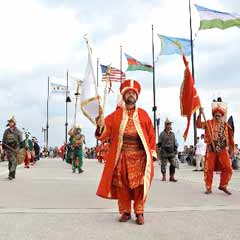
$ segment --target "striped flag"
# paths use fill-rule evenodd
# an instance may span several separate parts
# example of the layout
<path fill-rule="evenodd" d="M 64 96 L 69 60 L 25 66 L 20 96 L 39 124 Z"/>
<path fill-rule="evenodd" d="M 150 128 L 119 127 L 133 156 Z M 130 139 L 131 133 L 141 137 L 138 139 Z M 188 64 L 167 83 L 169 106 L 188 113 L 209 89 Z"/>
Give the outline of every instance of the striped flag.
<path fill-rule="evenodd" d="M 149 64 L 142 62 L 139 61 L 129 55 L 125 53 L 126 59 L 127 57 L 128 67 L 126 71 L 138 71 L 136 70 L 144 71 L 153 72 L 153 66 Z"/>
<path fill-rule="evenodd" d="M 109 79 L 110 81 L 119 82 L 124 81 L 126 78 L 126 74 L 120 70 L 116 68 L 108 66 L 102 65 L 101 63 L 100 67 L 101 65 L 102 75 L 102 81 L 106 81 L 108 77 L 109 74 Z"/>
<path fill-rule="evenodd" d="M 222 12 L 206 8 L 195 4 L 195 6 L 197 9 L 200 16 L 200 30 L 215 28 L 218 28 L 223 30 L 227 28 L 235 26 L 240 27 L 240 16 L 239 14 L 235 14 L 224 12 Z"/>

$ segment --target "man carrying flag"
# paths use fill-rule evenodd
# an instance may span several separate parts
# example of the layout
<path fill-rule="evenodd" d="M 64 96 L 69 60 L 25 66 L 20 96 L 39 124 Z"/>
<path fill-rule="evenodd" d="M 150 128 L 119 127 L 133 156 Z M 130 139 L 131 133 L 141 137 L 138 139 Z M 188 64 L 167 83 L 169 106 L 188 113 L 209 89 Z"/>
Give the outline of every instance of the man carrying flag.
<path fill-rule="evenodd" d="M 224 192 L 229 195 L 231 194 L 227 187 L 232 175 L 232 167 L 231 160 L 229 154 L 234 155 L 235 151 L 235 148 L 232 129 L 229 124 L 225 121 L 227 108 L 225 103 L 219 98 L 217 103 L 216 101 L 212 103 L 212 113 L 213 119 L 201 122 L 201 116 L 204 115 L 203 108 L 200 108 L 199 114 L 197 118 L 197 127 L 205 129 L 205 142 L 207 145 L 204 168 L 204 177 L 206 188 L 206 194 L 212 194 L 212 186 L 213 174 L 214 170 L 221 170 L 220 180 L 220 184 L 218 189 Z"/>

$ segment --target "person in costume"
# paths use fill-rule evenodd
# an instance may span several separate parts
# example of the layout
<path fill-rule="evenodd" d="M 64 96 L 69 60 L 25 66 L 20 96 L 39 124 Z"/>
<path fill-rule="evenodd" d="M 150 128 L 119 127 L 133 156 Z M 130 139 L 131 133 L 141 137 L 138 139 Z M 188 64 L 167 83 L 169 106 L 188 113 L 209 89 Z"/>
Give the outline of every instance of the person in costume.
<path fill-rule="evenodd" d="M 83 171 L 82 167 L 83 163 L 83 152 L 84 136 L 81 132 L 81 126 L 75 126 L 69 130 L 71 148 L 73 151 L 71 152 L 72 156 L 72 169 L 74 174 L 76 170 L 76 168 L 78 168 L 78 173 L 82 173 Z"/>
<path fill-rule="evenodd" d="M 235 147 L 232 128 L 230 126 L 226 121 L 226 115 L 227 107 L 226 105 L 219 97 L 217 103 L 216 101 L 212 103 L 212 113 L 213 119 L 201 122 L 201 117 L 204 113 L 202 108 L 200 108 L 198 117 L 197 118 L 197 127 L 205 129 L 205 143 L 207 144 L 204 168 L 204 177 L 206 189 L 206 194 L 212 193 L 212 186 L 213 174 L 214 170 L 221 170 L 220 180 L 220 184 L 218 189 L 224 192 L 229 195 L 231 194 L 227 187 L 232 175 L 232 170 L 231 159 L 229 153 L 234 156 Z"/>
<path fill-rule="evenodd" d="M 33 144 L 31 140 L 29 138 L 29 133 L 27 132 L 25 132 L 25 138 L 20 144 L 21 148 L 25 148 L 26 154 L 25 153 L 25 158 L 24 162 L 25 168 L 29 168 L 30 166 L 30 162 L 32 159 Z"/>
<path fill-rule="evenodd" d="M 97 190 L 97 195 L 104 198 L 111 199 L 118 199 L 118 204 L 120 215 L 119 222 L 127 222 L 131 217 L 131 202 L 133 199 L 134 205 L 134 210 L 136 217 L 136 223 L 140 225 L 144 224 L 144 206 L 151 184 L 154 172 L 153 163 L 153 158 L 157 158 L 156 151 L 156 147 L 155 132 L 150 118 L 146 111 L 135 106 L 141 89 L 140 84 L 134 80 L 125 80 L 120 87 L 120 92 L 123 96 L 124 104 L 120 106 L 112 113 L 104 119 L 100 116 L 96 119 L 97 127 L 95 135 L 101 141 L 109 140 L 109 152 L 104 157 L 105 163 L 102 177 Z"/>
<path fill-rule="evenodd" d="M 71 143 L 72 141 L 72 137 L 70 137 L 68 143 L 66 145 L 66 163 L 71 164 L 72 164 L 72 161 L 74 149 Z"/>
<path fill-rule="evenodd" d="M 38 141 L 36 137 L 32 137 L 33 148 L 35 155 L 35 159 L 34 157 L 35 162 L 39 160 L 40 160 L 40 145 L 39 147 Z"/>
<path fill-rule="evenodd" d="M 165 126 L 164 130 L 160 133 L 158 144 L 159 152 L 161 163 L 161 165 L 162 181 L 166 181 L 166 169 L 168 161 L 170 163 L 169 170 L 169 181 L 173 182 L 177 182 L 178 181 L 174 178 L 176 166 L 176 157 L 177 153 L 178 145 L 174 132 L 172 130 L 172 122 L 167 118 L 165 121 Z"/>
<path fill-rule="evenodd" d="M 14 179 L 16 175 L 17 159 L 17 150 L 18 152 L 20 146 L 20 142 L 22 142 L 22 134 L 20 130 L 16 127 L 16 119 L 13 117 L 8 120 L 7 128 L 8 127 L 5 131 L 3 135 L 2 143 L 3 145 L 3 149 L 5 150 L 8 161 L 8 166 L 9 172 L 8 179 L 10 180 Z"/>
<path fill-rule="evenodd" d="M 65 160 L 66 148 L 66 142 L 62 143 L 64 144 L 58 149 L 60 149 L 61 157 L 63 161 Z"/>

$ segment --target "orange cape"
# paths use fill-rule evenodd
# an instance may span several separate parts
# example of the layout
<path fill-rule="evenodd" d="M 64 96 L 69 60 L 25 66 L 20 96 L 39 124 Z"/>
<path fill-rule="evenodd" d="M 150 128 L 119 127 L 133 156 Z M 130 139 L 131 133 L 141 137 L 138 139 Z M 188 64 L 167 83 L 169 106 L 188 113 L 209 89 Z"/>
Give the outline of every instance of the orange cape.
<path fill-rule="evenodd" d="M 99 129 L 96 130 L 96 136 L 99 140 L 103 141 L 107 138 L 111 139 L 110 140 L 109 152 L 104 159 L 106 161 L 105 165 L 99 185 L 97 191 L 97 195 L 104 198 L 115 199 L 117 198 L 116 193 L 116 187 L 112 185 L 112 181 L 114 170 L 118 162 L 123 142 L 123 137 L 124 131 L 128 121 L 128 115 L 126 109 L 118 107 L 113 113 L 106 117 L 105 122 L 105 126 L 103 132 L 99 135 Z M 157 158 L 156 151 L 156 145 L 155 134 L 153 126 L 150 118 L 144 110 L 140 108 L 136 108 L 133 117 L 133 121 L 135 125 L 136 129 L 144 147 L 146 155 L 146 165 L 144 177 L 144 191 L 143 198 L 146 199 L 148 191 L 149 191 L 154 172 L 153 157 Z"/>

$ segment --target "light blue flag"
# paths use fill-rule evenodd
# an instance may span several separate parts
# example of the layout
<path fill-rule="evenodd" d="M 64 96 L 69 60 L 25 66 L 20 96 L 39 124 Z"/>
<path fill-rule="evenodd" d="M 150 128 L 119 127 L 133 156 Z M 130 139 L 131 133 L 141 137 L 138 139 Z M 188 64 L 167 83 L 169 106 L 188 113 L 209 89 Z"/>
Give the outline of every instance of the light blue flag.
<path fill-rule="evenodd" d="M 161 41 L 161 50 L 160 55 L 166 55 L 177 54 L 182 55 L 183 53 L 187 56 L 189 56 L 191 53 L 191 41 L 187 39 L 181 38 L 175 38 L 162 35 L 158 34 L 159 37 Z"/>

